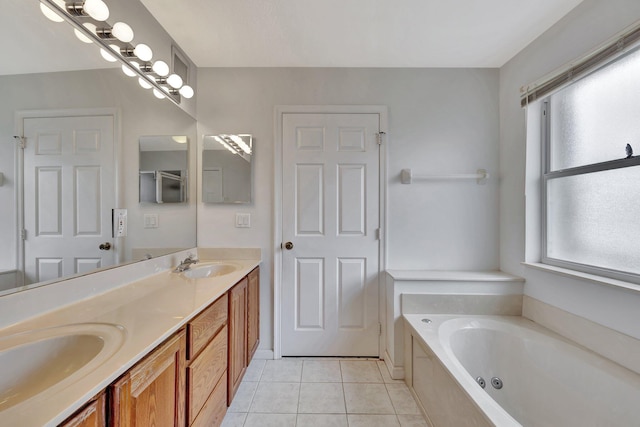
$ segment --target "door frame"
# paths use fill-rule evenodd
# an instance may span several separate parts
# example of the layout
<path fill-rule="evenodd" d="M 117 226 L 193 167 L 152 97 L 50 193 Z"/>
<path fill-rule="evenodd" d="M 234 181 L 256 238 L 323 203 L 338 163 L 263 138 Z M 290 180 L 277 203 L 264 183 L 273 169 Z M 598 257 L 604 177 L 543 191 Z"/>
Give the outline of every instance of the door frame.
<path fill-rule="evenodd" d="M 123 161 L 122 154 L 122 132 L 120 116 L 120 109 L 116 108 L 105 107 L 101 108 L 59 109 L 33 110 L 19 110 L 14 113 L 14 129 L 18 139 L 24 140 L 24 119 L 37 118 L 75 117 L 92 116 L 109 116 L 113 118 L 114 168 L 115 208 L 123 205 L 124 199 L 122 188 Z M 16 228 L 15 239 L 16 252 L 17 256 L 16 263 L 20 284 L 24 285 L 25 259 L 25 250 L 24 243 L 21 237 L 21 230 L 25 227 L 24 210 L 24 151 L 19 145 L 15 145 L 15 173 L 16 181 L 15 204 L 16 208 L 15 219 Z M 124 251 L 119 248 L 120 245 L 114 245 L 114 266 L 123 261 Z"/>
<path fill-rule="evenodd" d="M 379 130 L 382 134 L 382 141 L 379 158 L 379 216 L 380 226 L 378 276 L 378 318 L 381 325 L 379 340 L 379 357 L 383 356 L 385 349 L 385 311 L 386 307 L 384 286 L 385 282 L 383 273 L 386 269 L 386 246 L 387 210 L 386 197 L 387 189 L 388 129 L 388 107 L 383 105 L 276 105 L 274 109 L 274 214 L 273 237 L 273 281 L 274 285 L 273 302 L 273 359 L 278 359 L 282 358 L 281 347 L 281 330 L 282 320 L 281 316 L 282 280 L 282 227 L 283 199 L 282 195 L 283 139 L 283 115 L 288 113 L 327 114 L 379 114 Z"/>

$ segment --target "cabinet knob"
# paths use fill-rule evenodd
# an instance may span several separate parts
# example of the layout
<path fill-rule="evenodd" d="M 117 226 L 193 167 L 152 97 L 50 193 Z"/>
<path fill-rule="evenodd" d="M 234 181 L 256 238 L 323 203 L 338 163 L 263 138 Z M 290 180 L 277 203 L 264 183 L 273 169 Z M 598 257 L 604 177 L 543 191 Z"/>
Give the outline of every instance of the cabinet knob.
<path fill-rule="evenodd" d="M 288 250 L 294 249 L 293 248 L 294 246 L 292 242 L 287 242 L 284 244 L 284 248 Z"/>
<path fill-rule="evenodd" d="M 106 242 L 99 245 L 99 249 L 102 250 L 107 251 L 111 249 L 111 244 L 110 242 Z"/>

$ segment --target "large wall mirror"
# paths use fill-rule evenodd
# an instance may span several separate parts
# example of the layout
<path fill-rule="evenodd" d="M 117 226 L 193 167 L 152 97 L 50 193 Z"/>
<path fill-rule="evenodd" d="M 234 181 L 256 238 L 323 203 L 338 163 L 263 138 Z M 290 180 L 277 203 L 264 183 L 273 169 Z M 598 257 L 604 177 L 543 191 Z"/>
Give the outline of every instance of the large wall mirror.
<path fill-rule="evenodd" d="M 252 202 L 252 161 L 254 141 L 251 134 L 222 134 L 218 135 L 205 135 L 203 139 L 202 166 L 202 203 L 225 203 L 246 204 Z"/>
<path fill-rule="evenodd" d="M 0 172 L 4 178 L 0 188 L 0 202 L 5 208 L 0 211 L 0 295 L 58 281 L 70 275 L 84 274 L 103 268 L 196 246 L 196 198 L 195 179 L 187 180 L 180 194 L 181 203 L 139 203 L 140 137 L 148 135 L 181 136 L 181 164 L 174 168 L 156 167 L 186 175 L 188 170 L 195 170 L 196 150 L 188 147 L 196 141 L 196 122 L 189 111 L 153 96 L 150 90 L 141 89 L 136 78 L 125 77 L 118 64 L 104 62 L 96 45 L 79 42 L 69 24 L 51 22 L 42 15 L 39 0 L 10 0 L 3 3 L 3 12 L 0 16 L 0 45 L 7 60 L 0 62 Z M 154 57 L 171 63 L 172 40 L 138 0 L 108 0 L 113 22 L 123 20 L 134 28 L 136 39 L 154 46 Z M 74 164 L 65 155 L 68 150 L 92 157 L 103 157 L 104 165 L 99 167 L 84 161 Z M 111 215 L 123 215 L 126 219 L 126 230 L 113 230 Z M 114 144 L 107 154 L 100 154 L 108 139 Z M 57 159 L 58 164 L 49 163 L 48 157 Z M 18 146 L 26 141 L 24 150 Z"/>

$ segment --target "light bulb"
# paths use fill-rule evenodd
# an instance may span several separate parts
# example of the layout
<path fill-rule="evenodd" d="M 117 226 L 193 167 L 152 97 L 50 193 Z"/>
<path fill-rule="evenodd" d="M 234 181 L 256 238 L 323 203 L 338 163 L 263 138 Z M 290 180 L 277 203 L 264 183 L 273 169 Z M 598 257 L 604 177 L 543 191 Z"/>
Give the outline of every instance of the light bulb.
<path fill-rule="evenodd" d="M 165 97 L 165 95 L 160 91 L 154 88 L 153 91 L 154 96 L 159 99 L 164 99 Z"/>
<path fill-rule="evenodd" d="M 124 43 L 128 43 L 132 41 L 134 37 L 133 29 L 127 24 L 123 22 L 117 22 L 112 26 L 111 32 L 114 37 L 120 41 Z"/>
<path fill-rule="evenodd" d="M 152 70 L 158 75 L 163 77 L 168 75 L 170 70 L 168 65 L 163 61 L 157 61 L 152 65 Z"/>
<path fill-rule="evenodd" d="M 65 20 L 61 16 L 45 4 L 40 3 L 40 8 L 45 17 L 54 22 L 62 22 Z M 66 5 L 64 0 L 53 0 L 55 4 L 65 10 Z"/>
<path fill-rule="evenodd" d="M 81 41 L 88 44 L 93 43 L 93 40 L 88 37 L 80 31 L 74 28 L 74 32 L 77 38 Z M 85 27 L 95 34 L 96 32 L 96 28 L 97 28 L 94 24 L 90 23 L 84 23 L 83 26 Z"/>
<path fill-rule="evenodd" d="M 143 88 L 145 89 L 149 89 L 153 86 L 152 85 L 142 78 L 140 77 L 138 80 L 139 85 Z"/>
<path fill-rule="evenodd" d="M 183 82 L 181 77 L 179 75 L 175 74 L 171 74 L 167 79 L 167 84 L 172 87 L 172 88 L 177 89 L 181 87 Z"/>
<path fill-rule="evenodd" d="M 143 61 L 150 61 L 152 58 L 153 54 L 151 49 L 147 45 L 143 44 L 138 44 L 134 49 L 134 55 Z"/>
<path fill-rule="evenodd" d="M 86 14 L 97 21 L 106 21 L 109 16 L 109 10 L 107 5 L 101 0 L 85 0 L 83 5 L 83 9 Z"/>
<path fill-rule="evenodd" d="M 179 91 L 180 95 L 188 99 L 192 98 L 194 95 L 194 90 L 189 85 L 185 85 L 181 87 Z"/>
<path fill-rule="evenodd" d="M 124 63 L 121 67 L 124 74 L 130 77 L 135 77 L 137 74 L 127 66 Z"/>
<path fill-rule="evenodd" d="M 117 60 L 112 54 L 101 48 L 100 51 L 100 53 L 103 58 L 104 59 L 109 62 L 116 62 Z"/>
<path fill-rule="evenodd" d="M 187 137 L 183 135 L 178 135 L 180 136 L 172 136 L 173 141 L 174 141 L 177 143 L 183 144 L 187 143 Z"/>

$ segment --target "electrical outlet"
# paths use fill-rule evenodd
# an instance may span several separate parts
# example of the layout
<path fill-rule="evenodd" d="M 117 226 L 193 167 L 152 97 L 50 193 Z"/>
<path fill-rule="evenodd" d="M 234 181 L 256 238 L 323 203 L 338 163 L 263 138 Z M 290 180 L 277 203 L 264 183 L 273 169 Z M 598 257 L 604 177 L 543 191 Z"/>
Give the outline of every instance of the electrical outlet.
<path fill-rule="evenodd" d="M 127 209 L 113 209 L 112 217 L 113 221 L 113 237 L 127 237 Z"/>

